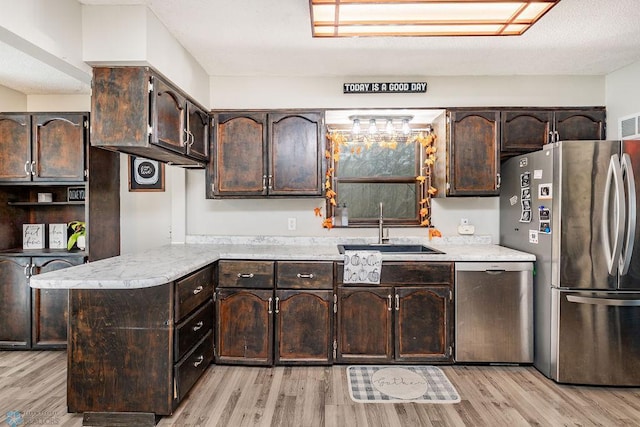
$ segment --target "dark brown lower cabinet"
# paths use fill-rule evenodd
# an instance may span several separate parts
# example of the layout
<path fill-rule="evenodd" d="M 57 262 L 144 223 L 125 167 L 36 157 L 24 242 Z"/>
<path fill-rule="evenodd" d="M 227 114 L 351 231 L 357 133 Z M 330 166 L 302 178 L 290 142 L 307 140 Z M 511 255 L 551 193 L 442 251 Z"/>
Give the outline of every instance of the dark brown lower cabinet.
<path fill-rule="evenodd" d="M 337 291 L 338 300 L 337 337 L 337 362 L 378 362 L 382 363 L 391 361 L 393 357 L 392 300 L 392 288 L 386 287 L 361 287 L 355 288 L 339 287 Z"/>
<path fill-rule="evenodd" d="M 216 292 L 216 362 L 221 363 L 256 365 L 289 364 L 328 364 L 332 363 L 334 303 L 332 262 L 298 261 L 239 261 L 223 260 L 218 263 L 218 288 Z"/>
<path fill-rule="evenodd" d="M 31 289 L 32 297 L 32 348 L 66 348 L 67 344 L 68 310 L 68 289 Z M 33 262 L 35 269 L 34 274 L 40 274 L 82 264 L 84 260 L 83 256 L 66 258 L 34 257 Z"/>
<path fill-rule="evenodd" d="M 341 363 L 373 363 L 404 362 L 453 363 L 453 262 L 388 262 L 384 261 L 381 271 L 381 285 L 344 284 L 342 280 L 343 268 L 341 262 L 336 267 L 337 295 L 337 324 L 336 333 L 337 361 Z"/>
<path fill-rule="evenodd" d="M 29 284 L 29 278 L 33 275 L 61 269 L 84 263 L 84 255 L 74 256 L 0 256 L 0 322 L 3 326 L 0 330 L 0 348 L 8 349 L 47 348 L 65 348 L 67 341 L 68 301 L 68 290 L 58 289 L 30 289 Z"/>
<path fill-rule="evenodd" d="M 429 360 L 430 361 L 452 362 L 452 306 L 451 296 L 449 287 L 435 286 L 418 286 L 414 287 L 399 287 L 395 289 L 394 302 L 395 328 L 395 360 L 408 362 Z"/>
<path fill-rule="evenodd" d="M 234 289 L 220 288 L 216 292 L 216 335 L 217 339 L 216 348 L 217 352 L 216 359 L 218 363 L 265 365 L 271 365 L 273 361 L 273 342 L 271 338 L 273 331 L 273 306 L 274 302 L 272 289 L 246 289 L 238 288 Z"/>
<path fill-rule="evenodd" d="M 213 268 L 209 266 L 173 282 L 147 288 L 129 289 L 71 289 L 69 301 L 70 312 L 67 381 L 67 404 L 69 412 L 99 413 L 110 420 L 108 425 L 139 425 L 130 421 L 131 415 L 145 413 L 153 416 L 170 415 L 213 361 Z"/>
<path fill-rule="evenodd" d="M 30 347 L 30 321 L 31 301 L 27 274 L 31 260 L 30 257 L 0 257 L 0 326 L 0 347 L 22 349 Z"/>
<path fill-rule="evenodd" d="M 330 364 L 331 360 L 333 321 L 333 290 L 276 290 L 275 327 L 275 364 Z"/>

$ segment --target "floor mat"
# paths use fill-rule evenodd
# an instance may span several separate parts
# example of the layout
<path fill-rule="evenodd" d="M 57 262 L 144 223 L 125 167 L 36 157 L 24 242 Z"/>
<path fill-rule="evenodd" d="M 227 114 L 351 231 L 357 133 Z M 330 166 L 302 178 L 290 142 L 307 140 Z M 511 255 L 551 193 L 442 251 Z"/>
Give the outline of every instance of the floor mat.
<path fill-rule="evenodd" d="M 431 403 L 460 403 L 460 397 L 441 369 L 433 366 L 396 366 L 374 365 L 347 366 L 347 375 L 350 395 L 353 401 L 367 403 L 402 402 Z"/>

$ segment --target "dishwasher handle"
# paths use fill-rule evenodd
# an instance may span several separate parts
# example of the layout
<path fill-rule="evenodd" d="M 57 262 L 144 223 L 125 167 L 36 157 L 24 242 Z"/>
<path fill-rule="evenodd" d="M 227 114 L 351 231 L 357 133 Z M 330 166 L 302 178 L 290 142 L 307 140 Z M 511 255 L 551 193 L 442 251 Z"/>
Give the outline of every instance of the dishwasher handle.
<path fill-rule="evenodd" d="M 506 270 L 502 269 L 488 269 L 483 271 L 486 273 L 492 275 L 498 275 L 506 272 Z"/>
<path fill-rule="evenodd" d="M 521 261 L 517 262 L 455 262 L 455 272 L 465 271 L 472 272 L 486 272 L 490 274 L 497 274 L 505 272 L 522 271 L 533 271 L 533 262 L 526 262 Z"/>

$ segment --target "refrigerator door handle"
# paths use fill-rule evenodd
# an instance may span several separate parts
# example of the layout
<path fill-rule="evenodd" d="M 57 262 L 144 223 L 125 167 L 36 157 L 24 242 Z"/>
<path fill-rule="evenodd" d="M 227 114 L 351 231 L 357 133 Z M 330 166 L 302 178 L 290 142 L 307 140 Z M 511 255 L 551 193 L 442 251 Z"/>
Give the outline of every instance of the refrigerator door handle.
<path fill-rule="evenodd" d="M 631 160 L 630 155 L 626 153 L 622 155 L 621 169 L 624 182 L 625 181 L 628 198 L 626 201 L 627 205 L 627 213 L 626 236 L 625 243 L 622 249 L 619 264 L 619 271 L 620 275 L 626 275 L 629 269 L 633 252 L 636 228 L 636 193 L 634 172 Z"/>
<path fill-rule="evenodd" d="M 567 295 L 567 299 L 569 302 L 581 304 L 601 305 L 612 306 L 631 306 L 636 307 L 640 306 L 640 299 L 607 298 L 590 297 L 582 296 L 571 295 Z"/>
<path fill-rule="evenodd" d="M 622 247 L 621 246 L 624 237 L 623 228 L 625 221 L 625 210 L 623 206 L 624 198 L 624 191 L 622 183 L 622 175 L 619 156 L 615 154 L 611 156 L 607 176 L 603 204 L 602 227 L 604 245 L 603 245 L 609 273 L 611 275 L 617 274 Z M 609 218 L 611 189 L 614 184 L 616 209 L 615 228 L 615 234 L 612 248 L 611 243 L 609 229 L 611 218 Z"/>

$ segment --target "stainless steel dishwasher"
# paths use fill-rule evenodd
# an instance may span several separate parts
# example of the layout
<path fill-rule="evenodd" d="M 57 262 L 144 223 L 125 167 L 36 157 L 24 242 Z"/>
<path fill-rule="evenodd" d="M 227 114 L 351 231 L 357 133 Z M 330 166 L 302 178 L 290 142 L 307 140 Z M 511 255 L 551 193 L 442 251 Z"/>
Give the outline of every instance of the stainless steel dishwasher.
<path fill-rule="evenodd" d="M 455 362 L 502 363 L 533 363 L 533 263 L 529 262 L 463 262 L 455 264 Z"/>

